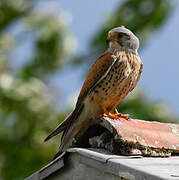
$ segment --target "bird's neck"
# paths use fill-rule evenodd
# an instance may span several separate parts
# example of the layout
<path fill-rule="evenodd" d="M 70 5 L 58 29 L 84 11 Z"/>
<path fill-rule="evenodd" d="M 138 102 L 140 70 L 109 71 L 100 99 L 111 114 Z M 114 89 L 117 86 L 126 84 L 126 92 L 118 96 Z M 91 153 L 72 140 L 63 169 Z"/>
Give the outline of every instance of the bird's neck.
<path fill-rule="evenodd" d="M 113 43 L 115 42 L 111 43 L 110 41 L 108 51 L 113 54 L 115 55 L 117 53 L 123 51 L 127 52 L 131 52 L 135 54 L 137 54 L 137 50 L 130 49 L 125 47 L 121 47 L 118 43 Z"/>
<path fill-rule="evenodd" d="M 132 51 L 132 50 L 120 47 L 121 48 L 113 48 L 109 47 L 107 51 L 110 52 L 110 53 L 115 55 L 121 52 L 130 53 L 136 54 L 137 55 L 138 54 L 137 51 Z"/>
<path fill-rule="evenodd" d="M 107 51 L 111 53 L 112 54 L 116 55 L 118 53 L 122 51 L 126 51 L 125 50 L 124 48 L 115 48 L 109 47 Z"/>

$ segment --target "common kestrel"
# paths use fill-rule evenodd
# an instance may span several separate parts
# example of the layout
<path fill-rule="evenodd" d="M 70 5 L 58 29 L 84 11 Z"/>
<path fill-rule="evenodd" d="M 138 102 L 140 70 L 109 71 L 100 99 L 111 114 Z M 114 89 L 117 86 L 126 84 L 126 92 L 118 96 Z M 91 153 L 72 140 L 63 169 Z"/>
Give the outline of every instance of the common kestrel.
<path fill-rule="evenodd" d="M 128 93 L 134 89 L 138 81 L 139 81 L 143 66 L 142 62 L 139 56 L 137 51 L 139 47 L 139 41 L 137 37 L 128 29 L 123 26 L 112 29 L 108 33 L 109 48 L 94 62 L 88 73 L 85 81 L 79 95 L 74 111 L 44 140 L 46 141 L 63 131 L 63 135 L 61 141 L 59 152 L 64 152 L 67 148 L 71 146 L 73 139 L 77 133 L 83 129 L 88 128 L 87 125 L 93 117 L 107 116 L 111 118 L 117 119 L 119 116 L 124 118 L 128 118 L 128 116 L 119 114 L 115 107 L 123 100 Z M 114 114 L 109 113 L 113 110 Z"/>

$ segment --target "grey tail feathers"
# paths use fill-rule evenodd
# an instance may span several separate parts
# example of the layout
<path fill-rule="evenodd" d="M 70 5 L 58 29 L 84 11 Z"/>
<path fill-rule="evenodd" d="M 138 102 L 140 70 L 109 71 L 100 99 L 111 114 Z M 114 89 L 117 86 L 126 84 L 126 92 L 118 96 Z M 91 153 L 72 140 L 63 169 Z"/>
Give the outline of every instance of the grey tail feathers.
<path fill-rule="evenodd" d="M 57 128 L 50 133 L 51 134 L 47 136 L 44 140 L 44 142 L 48 141 L 48 140 L 57 135 L 61 132 L 64 131 L 70 122 L 71 119 L 73 115 L 73 111 L 72 113 L 70 113 L 64 121 L 58 126 L 57 127 Z"/>
<path fill-rule="evenodd" d="M 86 114 L 84 108 L 85 108 L 83 104 L 82 104 L 80 105 L 79 105 L 77 109 L 75 109 L 73 117 L 71 122 L 65 130 L 64 132 L 61 140 L 61 144 L 59 149 L 59 153 L 66 151 L 67 148 L 71 147 L 73 139 L 80 130 L 81 129 L 82 131 L 86 129 L 85 128 L 82 124 L 90 118 L 85 116 L 87 115 Z"/>
<path fill-rule="evenodd" d="M 75 110 L 67 116 L 65 120 L 58 126 L 57 127 L 56 129 L 52 131 L 50 135 L 47 136 L 44 140 L 44 142 L 48 141 L 50 139 L 55 136 L 59 134 L 60 132 L 65 131 L 69 128 L 73 121 L 75 121 L 75 120 L 77 117 L 81 112 L 84 106 L 83 104 L 78 104 L 80 105 L 76 106 Z M 64 133 L 62 137 L 63 139 L 63 137 L 65 133 Z"/>

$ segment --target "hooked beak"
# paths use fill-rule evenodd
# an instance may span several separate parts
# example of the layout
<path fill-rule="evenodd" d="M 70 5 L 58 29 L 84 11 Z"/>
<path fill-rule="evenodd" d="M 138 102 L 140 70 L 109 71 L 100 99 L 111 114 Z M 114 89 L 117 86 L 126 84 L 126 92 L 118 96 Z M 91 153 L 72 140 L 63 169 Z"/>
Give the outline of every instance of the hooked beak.
<path fill-rule="evenodd" d="M 109 36 L 108 38 L 107 36 L 106 43 L 109 43 L 110 41 Z"/>
<path fill-rule="evenodd" d="M 107 42 L 109 43 L 110 41 L 114 42 L 116 39 L 116 34 L 109 33 L 107 38 L 106 41 Z"/>

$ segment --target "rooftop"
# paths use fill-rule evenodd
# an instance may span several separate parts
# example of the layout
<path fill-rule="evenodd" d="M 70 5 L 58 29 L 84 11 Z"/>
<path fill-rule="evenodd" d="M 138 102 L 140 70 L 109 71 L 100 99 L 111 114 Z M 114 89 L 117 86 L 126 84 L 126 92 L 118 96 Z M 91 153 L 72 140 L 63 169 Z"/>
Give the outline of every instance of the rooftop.
<path fill-rule="evenodd" d="M 25 180 L 36 180 L 47 179 L 54 180 L 58 179 L 69 180 L 89 180 L 93 179 L 98 180 L 102 180 L 100 179 L 106 180 L 110 179 L 113 180 L 117 179 L 126 180 L 159 180 L 179 180 L 179 157 L 160 158 L 156 158 L 137 156 L 127 156 L 113 155 L 104 150 L 100 149 L 70 148 L 72 149 L 68 149 L 66 153 L 64 153 L 56 159 L 43 168 Z"/>
<path fill-rule="evenodd" d="M 179 180 L 179 125 L 175 124 L 154 122 L 133 119 L 127 120 L 121 118 L 116 120 L 107 118 L 97 118 L 90 121 L 90 124 L 86 124 L 89 128 L 82 133 L 83 129 L 75 136 L 75 140 L 72 146 L 74 148 L 70 148 L 55 159 L 46 166 L 25 180 L 39 180 L 44 179 L 55 180 L 59 179 L 68 180 L 88 180 L 92 179 L 97 180 L 115 180 L 120 178 L 122 180 L 163 180 Z"/>

